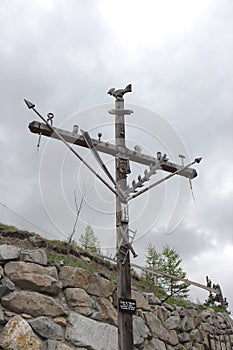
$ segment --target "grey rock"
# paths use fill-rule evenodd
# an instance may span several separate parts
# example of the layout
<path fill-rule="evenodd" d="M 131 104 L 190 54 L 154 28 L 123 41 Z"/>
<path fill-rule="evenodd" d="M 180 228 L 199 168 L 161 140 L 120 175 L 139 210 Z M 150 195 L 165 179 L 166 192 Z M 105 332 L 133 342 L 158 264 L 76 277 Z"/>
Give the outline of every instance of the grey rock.
<path fill-rule="evenodd" d="M 61 280 L 64 287 L 79 288 L 86 290 L 88 287 L 88 277 L 90 274 L 88 271 L 80 268 L 76 268 L 68 266 L 62 266 L 61 269 L 59 273 L 59 279 Z"/>
<path fill-rule="evenodd" d="M 103 298 L 99 297 L 100 298 L 96 298 L 95 302 L 93 302 L 93 307 L 96 311 L 90 316 L 94 319 L 109 323 L 117 326 L 117 312 L 113 305 L 112 304 L 107 298 Z"/>
<path fill-rule="evenodd" d="M 98 350 L 117 350 L 117 328 L 114 326 L 93 320 L 74 312 L 71 312 L 68 318 L 68 324 L 66 330 L 66 340 L 75 346 L 80 347 L 88 348 Z"/>
<path fill-rule="evenodd" d="M 172 346 L 168 344 L 167 345 L 167 350 L 173 350 L 176 349 Z M 154 350 L 154 349 L 153 348 L 153 350 Z"/>
<path fill-rule="evenodd" d="M 45 250 L 40 248 L 40 249 L 33 250 L 29 251 L 22 251 L 20 255 L 20 260 L 27 262 L 31 262 L 39 264 L 45 266 L 47 265 L 47 255 L 45 251 Z"/>
<path fill-rule="evenodd" d="M 170 330 L 169 333 L 168 339 L 167 341 L 169 344 L 174 346 L 178 344 L 179 340 L 177 334 L 175 330 Z"/>
<path fill-rule="evenodd" d="M 221 323 L 220 323 L 218 318 L 216 317 L 214 317 L 213 320 L 213 325 L 218 328 L 221 328 Z"/>
<path fill-rule="evenodd" d="M 155 312 L 154 312 L 157 318 L 158 318 L 163 324 L 165 320 L 163 311 L 162 307 L 157 305 L 155 308 Z"/>
<path fill-rule="evenodd" d="M 47 317 L 43 316 L 42 316 L 35 319 L 28 321 L 28 322 L 36 333 L 37 333 L 44 338 L 49 339 L 57 340 L 61 340 L 63 335 L 63 333 L 62 328 Z"/>
<path fill-rule="evenodd" d="M 90 316 L 91 315 L 93 311 L 91 307 L 92 306 L 92 302 L 91 298 L 84 289 L 78 288 L 66 288 L 64 292 L 67 303 L 69 307 L 73 309 L 73 310 L 86 316 Z"/>
<path fill-rule="evenodd" d="M 183 318 L 182 319 L 180 323 L 180 327 L 186 332 L 193 330 L 195 328 L 194 324 L 193 319 L 187 316 L 186 316 Z"/>
<path fill-rule="evenodd" d="M 8 245 L 4 244 L 5 245 L 0 245 L 0 262 L 6 262 L 6 261 L 19 259 L 21 249 L 17 247 L 12 245 Z"/>
<path fill-rule="evenodd" d="M 161 306 L 161 310 L 163 315 L 164 320 L 166 320 L 171 316 L 171 312 L 167 310 L 164 306 Z"/>
<path fill-rule="evenodd" d="M 12 311 L 18 313 L 25 313 L 31 315 L 35 317 L 42 316 L 50 316 L 54 317 L 62 315 L 65 313 L 64 308 L 54 299 L 49 296 L 44 295 L 36 292 L 22 291 L 16 291 L 3 297 L 1 301 L 2 305 Z"/>
<path fill-rule="evenodd" d="M 4 311 L 4 312 L 7 317 L 10 318 L 15 316 L 15 313 L 7 310 Z"/>
<path fill-rule="evenodd" d="M 188 314 L 187 313 L 185 309 L 180 307 L 180 308 L 175 309 L 178 311 L 180 317 L 184 317 Z"/>
<path fill-rule="evenodd" d="M 217 313 L 216 317 L 219 322 L 220 323 L 224 323 L 225 321 L 225 320 L 222 314 L 221 313 Z"/>
<path fill-rule="evenodd" d="M 0 308 L 0 324 L 2 324 L 6 323 L 5 316 L 4 317 L 4 313 Z"/>
<path fill-rule="evenodd" d="M 65 317 L 59 316 L 57 318 L 56 316 L 53 320 L 56 324 L 66 327 L 67 322 Z"/>
<path fill-rule="evenodd" d="M 142 318 L 137 316 L 134 316 L 133 319 L 133 333 L 134 345 L 138 345 L 142 344 L 149 334 L 150 333 L 148 328 Z"/>
<path fill-rule="evenodd" d="M 29 263 L 21 261 L 12 261 L 5 264 L 4 268 L 5 274 L 18 286 L 22 288 L 34 290 L 41 292 L 45 292 L 52 295 L 58 295 L 62 288 L 62 283 L 55 278 L 57 269 L 44 267 L 34 263 Z"/>
<path fill-rule="evenodd" d="M 156 307 L 155 305 L 155 310 L 154 310 L 156 315 L 161 321 L 162 322 L 164 323 L 166 319 L 169 319 L 167 318 L 171 317 L 171 312 L 167 310 L 164 306 L 161 306 L 157 305 Z"/>
<path fill-rule="evenodd" d="M 144 296 L 147 300 L 149 304 L 156 305 L 161 305 L 161 300 L 154 295 L 154 293 L 143 293 Z"/>
<path fill-rule="evenodd" d="M 82 256 L 80 256 L 83 261 L 87 262 L 91 262 L 91 259 L 89 257 L 81 255 Z"/>
<path fill-rule="evenodd" d="M 172 316 L 170 317 L 166 320 L 164 324 L 166 328 L 170 330 L 174 329 L 178 329 L 180 326 L 180 317 L 178 316 Z"/>
<path fill-rule="evenodd" d="M 159 350 L 166 350 L 166 346 L 165 343 L 158 339 L 154 339 L 150 342 L 153 344 L 154 348 L 154 349 Z"/>
<path fill-rule="evenodd" d="M 167 345 L 167 350 L 174 350 L 174 347 L 168 344 Z"/>
<path fill-rule="evenodd" d="M 207 323 L 202 322 L 202 329 L 208 333 L 212 333 L 213 329 L 213 327 Z"/>
<path fill-rule="evenodd" d="M 186 342 L 188 343 L 184 343 L 184 346 L 186 350 L 194 350 L 191 342 Z"/>
<path fill-rule="evenodd" d="M 4 296 L 15 290 L 15 286 L 13 282 L 8 278 L 3 278 L 0 282 L 0 299 Z"/>
<path fill-rule="evenodd" d="M 107 297 L 111 296 L 115 288 L 114 284 L 107 279 L 102 277 L 97 274 L 90 273 L 89 277 L 88 278 L 88 286 L 87 291 L 89 294 L 98 296 L 103 297 Z"/>
<path fill-rule="evenodd" d="M 136 301 L 137 310 L 138 309 L 147 310 L 150 310 L 150 305 L 149 305 L 147 300 L 143 294 L 137 291 L 132 291 L 132 299 L 135 299 Z"/>
<path fill-rule="evenodd" d="M 67 345 L 67 344 L 52 340 L 48 340 L 47 342 L 47 346 L 46 350 L 73 350 L 74 348 Z M 88 350 L 85 348 L 78 348 L 78 350 Z"/>
<path fill-rule="evenodd" d="M 179 318 L 180 315 L 178 311 L 175 310 L 171 312 L 171 316 L 178 316 Z"/>
<path fill-rule="evenodd" d="M 0 268 L 0 280 L 3 276 L 3 269 L 1 265 Z"/>
<path fill-rule="evenodd" d="M 197 343 L 193 343 L 193 346 L 192 350 L 205 350 L 205 348 L 203 344 Z"/>
<path fill-rule="evenodd" d="M 212 317 L 213 317 L 215 313 L 213 309 L 209 308 L 210 309 L 203 310 L 201 314 L 201 319 L 203 322 L 207 322 L 207 323 L 211 324 L 212 320 L 211 320 L 210 322 L 210 318 L 212 319 Z"/>
<path fill-rule="evenodd" d="M 163 303 L 163 306 L 168 310 L 171 312 L 175 310 L 175 307 L 172 305 L 165 303 Z"/>
<path fill-rule="evenodd" d="M 198 313 L 197 309 L 195 308 L 190 308 L 186 310 L 188 316 L 193 317 L 197 317 Z"/>
<path fill-rule="evenodd" d="M 149 312 L 145 312 L 144 315 L 144 317 L 146 321 L 146 323 L 150 330 L 152 334 L 162 340 L 167 341 L 169 338 L 169 331 L 164 327 L 162 323 L 154 314 Z"/>
<path fill-rule="evenodd" d="M 149 343 L 143 344 L 143 348 L 141 349 L 146 350 L 155 350 L 155 349 L 154 345 L 150 342 Z M 134 348 L 135 350 L 138 348 Z"/>
<path fill-rule="evenodd" d="M 92 295 L 104 297 L 109 297 L 113 292 L 115 288 L 114 284 L 105 278 L 102 277 L 95 273 L 91 273 L 81 268 L 75 268 L 67 266 L 63 266 L 59 274 L 59 278 L 62 282 L 64 287 L 75 287 L 84 289 L 88 293 Z"/>
<path fill-rule="evenodd" d="M 182 343 L 189 342 L 191 339 L 189 333 L 183 332 L 181 333 L 179 333 L 178 336 L 179 342 Z"/>
<path fill-rule="evenodd" d="M 41 342 L 36 336 L 27 322 L 23 318 L 18 315 L 16 315 L 8 322 L 4 328 L 3 332 L 0 339 L 0 346 L 2 346 L 4 350 L 41 350 L 42 346 Z"/>
<path fill-rule="evenodd" d="M 190 334 L 191 339 L 193 342 L 202 343 L 203 343 L 204 339 L 204 335 L 203 334 L 199 329 L 193 329 Z"/>
<path fill-rule="evenodd" d="M 177 350 L 185 350 L 187 349 L 183 346 L 185 345 L 179 344 L 174 348 Z"/>

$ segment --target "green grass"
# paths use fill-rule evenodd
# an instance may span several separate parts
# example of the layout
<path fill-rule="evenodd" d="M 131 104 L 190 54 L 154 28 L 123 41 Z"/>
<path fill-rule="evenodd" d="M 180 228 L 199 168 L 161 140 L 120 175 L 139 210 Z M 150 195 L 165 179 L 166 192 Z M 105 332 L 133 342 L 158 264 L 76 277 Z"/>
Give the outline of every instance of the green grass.
<path fill-rule="evenodd" d="M 52 245 L 58 247 L 66 247 L 67 243 L 66 245 L 66 242 L 58 240 L 46 240 L 46 241 L 48 245 Z"/>
<path fill-rule="evenodd" d="M 7 225 L 0 223 L 0 230 L 5 232 L 8 233 L 14 233 L 16 232 L 23 235 L 23 236 L 27 236 L 29 237 L 37 234 L 34 232 L 30 232 L 25 230 L 21 230 L 13 226 Z"/>
<path fill-rule="evenodd" d="M 56 265 L 59 261 L 63 260 L 65 265 L 77 268 L 82 268 L 92 273 L 97 272 L 101 273 L 107 277 L 112 283 L 117 284 L 116 265 L 105 259 L 99 256 L 81 248 L 77 244 L 72 242 L 70 246 L 71 250 L 73 250 L 74 255 L 71 254 L 67 257 L 66 252 L 67 242 L 58 240 L 44 240 L 47 242 L 46 249 L 48 261 L 50 265 Z M 144 292 L 151 292 L 162 301 L 166 299 L 167 295 L 165 291 L 160 288 L 154 286 L 154 285 L 131 269 L 132 286 L 133 285 L 138 288 L 139 291 Z M 11 234 L 11 233 L 15 233 L 22 239 L 26 239 L 32 236 L 39 236 L 35 233 L 17 229 L 16 227 L 7 225 L 0 223 L 0 231 Z M 196 304 L 183 299 L 178 300 L 171 297 L 166 300 L 167 304 L 180 306 L 185 308 L 194 307 L 199 310 L 210 307 L 200 304 Z M 225 310 L 216 306 L 211 307 L 216 312 L 225 312 Z M 80 258 L 80 255 L 89 257 L 90 261 L 86 262 Z"/>
<path fill-rule="evenodd" d="M 96 271 L 95 270 L 94 266 L 89 266 L 85 263 L 74 257 L 69 257 L 63 254 L 59 254 L 55 252 L 51 251 L 47 249 L 46 251 L 47 253 L 47 257 L 49 264 L 54 265 L 58 264 L 60 260 L 61 261 L 64 261 L 64 264 L 71 267 L 80 268 L 87 270 L 92 273 Z"/>
<path fill-rule="evenodd" d="M 0 229 L 3 230 L 10 232 L 16 231 L 16 228 L 13 226 L 3 225 L 5 224 L 0 223 Z"/>

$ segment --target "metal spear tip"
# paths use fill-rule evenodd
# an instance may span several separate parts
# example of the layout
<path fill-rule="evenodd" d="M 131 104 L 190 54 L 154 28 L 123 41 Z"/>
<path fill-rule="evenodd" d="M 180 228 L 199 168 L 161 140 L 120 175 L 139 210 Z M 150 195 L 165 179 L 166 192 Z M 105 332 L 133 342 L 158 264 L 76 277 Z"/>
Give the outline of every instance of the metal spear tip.
<path fill-rule="evenodd" d="M 196 163 L 200 163 L 202 159 L 202 157 L 198 157 L 200 158 L 195 158 L 195 161 Z"/>
<path fill-rule="evenodd" d="M 28 108 L 31 109 L 35 107 L 35 104 L 26 99 L 24 99 L 24 101 Z"/>

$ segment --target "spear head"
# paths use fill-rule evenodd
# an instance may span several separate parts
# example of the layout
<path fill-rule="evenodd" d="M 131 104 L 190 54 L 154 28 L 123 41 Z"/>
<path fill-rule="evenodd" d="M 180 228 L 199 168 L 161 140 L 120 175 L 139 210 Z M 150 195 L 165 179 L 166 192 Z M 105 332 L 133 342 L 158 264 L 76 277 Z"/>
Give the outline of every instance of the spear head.
<path fill-rule="evenodd" d="M 24 101 L 28 108 L 31 109 L 35 107 L 35 104 L 31 102 L 26 99 L 24 99 Z"/>

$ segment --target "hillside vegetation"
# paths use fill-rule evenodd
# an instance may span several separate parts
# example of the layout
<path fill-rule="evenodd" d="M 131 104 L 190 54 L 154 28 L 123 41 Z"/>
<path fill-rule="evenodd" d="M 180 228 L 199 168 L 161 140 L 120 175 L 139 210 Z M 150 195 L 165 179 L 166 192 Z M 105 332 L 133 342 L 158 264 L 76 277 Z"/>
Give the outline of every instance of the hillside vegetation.
<path fill-rule="evenodd" d="M 105 277 L 114 283 L 117 283 L 117 277 L 116 264 L 104 258 L 97 254 L 95 254 L 83 249 L 75 244 L 71 245 L 69 254 L 67 254 L 67 242 L 56 240 L 48 240 L 36 233 L 21 230 L 13 226 L 4 225 L 0 223 L 0 244 L 8 244 L 18 246 L 26 250 L 29 250 L 43 247 L 46 251 L 48 258 L 48 264 L 53 265 L 57 265 L 58 267 L 66 265 L 73 267 L 79 267 L 87 270 L 90 272 L 96 272 Z M 151 291 L 151 286 L 147 284 L 145 280 L 132 269 L 131 270 L 131 278 L 132 288 L 144 292 L 154 292 L 154 294 L 162 300 L 166 298 L 166 303 L 190 307 L 190 306 L 194 306 L 198 308 L 204 308 L 203 305 L 196 305 L 193 303 L 186 300 L 171 298 L 167 299 L 167 294 L 160 288 L 154 288 Z M 215 311 L 222 311 L 219 309 Z"/>

